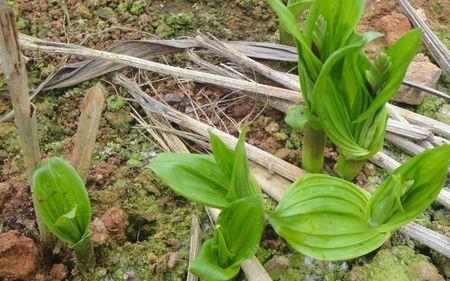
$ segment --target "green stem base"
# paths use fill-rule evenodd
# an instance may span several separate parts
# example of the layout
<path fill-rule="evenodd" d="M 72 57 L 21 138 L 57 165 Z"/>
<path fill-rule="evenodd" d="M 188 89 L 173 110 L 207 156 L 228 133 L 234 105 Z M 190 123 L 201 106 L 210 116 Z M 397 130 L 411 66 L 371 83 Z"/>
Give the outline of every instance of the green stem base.
<path fill-rule="evenodd" d="M 323 170 L 324 156 L 324 150 L 327 138 L 323 130 L 317 130 L 313 128 L 307 123 L 304 127 L 304 139 L 302 153 L 302 163 L 303 167 L 307 172 L 312 173 L 319 173 Z"/>
<path fill-rule="evenodd" d="M 95 257 L 92 246 L 90 236 L 88 236 L 74 246 L 74 250 L 77 262 L 77 267 L 81 274 L 85 276 L 92 272 L 95 267 L 96 262 Z"/>
<path fill-rule="evenodd" d="M 339 177 L 349 181 L 353 181 L 358 175 L 359 173 L 362 169 L 366 161 L 364 160 L 361 161 L 357 160 L 350 160 L 346 159 L 344 155 L 341 153 L 338 159 L 338 161 L 335 167 L 335 171 L 336 173 Z"/>

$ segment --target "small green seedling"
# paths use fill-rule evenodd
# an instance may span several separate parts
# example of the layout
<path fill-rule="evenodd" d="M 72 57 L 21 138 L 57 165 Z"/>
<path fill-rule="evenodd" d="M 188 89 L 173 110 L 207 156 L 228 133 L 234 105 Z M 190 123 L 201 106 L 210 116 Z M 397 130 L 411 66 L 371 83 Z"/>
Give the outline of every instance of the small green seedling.
<path fill-rule="evenodd" d="M 326 175 L 315 174 L 303 177 L 290 187 L 274 212 L 267 212 L 270 222 L 278 234 L 284 238 L 295 249 L 305 255 L 319 259 L 333 261 L 350 259 L 364 255 L 380 247 L 396 230 L 410 222 L 433 203 L 445 182 L 450 161 L 450 144 L 424 152 L 411 159 L 394 171 L 382 185 L 377 188 L 373 195 L 353 184 L 344 180 Z"/>
<path fill-rule="evenodd" d="M 213 238 L 208 240 L 202 245 L 199 255 L 190 268 L 191 272 L 203 280 L 230 280 L 239 273 L 241 262 L 252 257 L 258 249 L 264 225 L 264 210 L 261 190 L 256 181 L 250 173 L 248 161 L 244 145 L 245 139 L 245 130 L 241 134 L 235 150 L 231 150 L 214 134 L 210 134 L 213 156 L 190 154 L 162 153 L 152 163 L 150 167 L 170 188 L 180 195 L 192 201 L 208 207 L 219 208 L 221 212 L 217 221 L 217 227 L 214 232 Z"/>
<path fill-rule="evenodd" d="M 53 157 L 37 168 L 33 176 L 33 201 L 36 209 L 45 224 L 54 235 L 74 249 L 76 256 L 79 270 L 84 274 L 95 266 L 95 259 L 92 250 L 90 235 L 89 225 L 91 221 L 91 208 L 89 198 L 84 183 L 74 168 L 61 158 Z"/>
<path fill-rule="evenodd" d="M 417 29 L 408 32 L 385 52 L 372 61 L 367 56 L 364 51 L 366 44 L 381 35 L 377 33 L 356 34 L 355 29 L 361 18 L 365 5 L 365 0 L 314 0 L 311 5 L 303 29 L 299 28 L 295 16 L 280 0 L 267 0 L 279 17 L 282 25 L 296 41 L 299 57 L 298 63 L 300 83 L 305 104 L 294 107 L 287 115 L 286 121 L 291 127 L 304 131 L 302 162 L 304 168 L 311 173 L 317 173 L 322 170 L 324 145 L 328 136 L 340 150 L 340 156 L 336 168 L 338 176 L 352 181 L 361 170 L 363 163 L 382 148 L 387 120 L 387 111 L 385 105 L 396 93 L 400 86 L 408 68 L 419 47 L 423 32 Z"/>

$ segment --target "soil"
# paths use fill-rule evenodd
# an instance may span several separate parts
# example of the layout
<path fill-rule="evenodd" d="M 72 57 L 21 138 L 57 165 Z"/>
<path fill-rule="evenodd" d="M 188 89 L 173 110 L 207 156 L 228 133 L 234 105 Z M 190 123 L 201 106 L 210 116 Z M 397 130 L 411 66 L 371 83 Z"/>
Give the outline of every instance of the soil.
<path fill-rule="evenodd" d="M 107 97 L 107 105 L 102 118 L 87 185 L 93 209 L 92 229 L 97 263 L 90 280 L 184 280 L 187 273 L 191 216 L 200 216 L 204 238 L 208 238 L 212 228 L 201 206 L 193 204 L 178 196 L 160 182 L 147 166 L 159 151 L 158 147 L 140 132 L 136 121 L 131 117 L 132 105 L 125 100 L 126 93 L 112 84 L 109 75 L 71 88 L 40 93 L 34 100 L 38 114 L 40 146 L 44 157 L 61 156 L 67 159 L 70 155 L 80 112 L 79 108 L 86 90 L 97 82 L 102 83 Z M 84 1 L 64 0 L 19 0 L 7 2 L 16 14 L 20 32 L 59 42 L 69 42 L 103 50 L 122 40 L 152 38 L 171 38 L 194 35 L 197 30 L 212 34 L 220 39 L 278 42 L 278 22 L 264 0 L 209 1 L 91 0 Z M 24 168 L 15 126 L 10 123 L 0 125 L 0 280 L 81 280 L 70 250 L 63 245 L 53 259 L 50 267 L 44 266 L 27 177 Z M 160 98 L 176 109 L 235 135 L 244 124 L 251 123 L 247 141 L 294 164 L 299 165 L 302 135 L 292 130 L 283 122 L 283 114 L 239 95 L 230 96 L 230 91 L 211 86 L 188 83 L 180 84 L 154 73 L 139 73 L 126 69 L 126 74 L 137 79 L 159 81 L 153 84 Z M 276 264 L 267 269 L 275 280 L 379 280 L 379 260 L 383 258 L 383 265 L 392 269 L 399 260 L 408 266 L 400 268 L 407 276 L 416 275 L 421 277 L 406 280 L 439 280 L 450 277 L 450 262 L 440 255 L 401 235 L 395 235 L 377 252 L 355 260 L 332 263 L 313 260 L 296 253 L 267 226 L 257 256 L 262 263 Z M 387 34 L 368 49 L 372 54 L 382 49 L 411 27 L 394 1 L 368 0 L 360 31 L 376 30 Z M 80 60 L 76 57 L 26 52 L 30 87 L 35 87 L 63 63 Z M 412 4 L 423 9 L 431 26 L 448 46 L 448 35 L 450 0 L 421 1 L 415 0 Z M 416 222 L 450 237 L 450 212 L 437 205 L 429 208 Z M 357 184 L 370 191 L 386 176 L 385 172 L 371 164 L 367 164 L 356 180 Z M 418 108 L 435 117 L 440 106 L 428 99 Z M 327 143 L 326 164 L 330 170 L 338 154 L 333 144 Z M 187 66 L 187 59 L 181 55 L 173 55 L 160 60 L 175 65 Z M 0 95 L 0 115 L 11 110 L 9 101 Z M 407 157 L 389 145 L 385 145 L 391 155 L 401 158 Z M 444 76 L 439 89 L 446 91 L 450 83 Z M 284 64 L 276 66 L 283 70 L 291 69 L 294 65 Z M 203 112 L 193 111 L 192 104 L 203 106 Z M 4 77 L 0 75 L 0 89 L 5 87 Z M 221 111 L 210 105 L 220 102 Z M 155 96 L 154 91 L 145 86 L 147 93 Z M 266 197 L 267 204 L 272 207 L 275 203 Z M 25 264 L 18 269 L 9 265 Z"/>

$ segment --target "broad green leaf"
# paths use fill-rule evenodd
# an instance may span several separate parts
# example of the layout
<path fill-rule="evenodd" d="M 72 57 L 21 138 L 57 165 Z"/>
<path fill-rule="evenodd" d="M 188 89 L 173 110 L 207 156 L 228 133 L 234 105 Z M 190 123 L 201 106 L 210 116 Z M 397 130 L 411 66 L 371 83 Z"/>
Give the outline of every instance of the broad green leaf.
<path fill-rule="evenodd" d="M 381 233 L 370 226 L 367 221 L 367 208 L 370 195 L 362 189 L 353 184 L 337 178 L 319 174 L 305 176 L 291 186 L 285 194 L 274 212 L 268 214 L 269 219 L 276 232 L 298 251 L 311 257 L 324 260 L 345 260 L 366 254 L 378 248 L 389 236 L 389 232 Z"/>
<path fill-rule="evenodd" d="M 238 273 L 241 262 L 252 257 L 258 249 L 264 226 L 264 215 L 263 202 L 260 196 L 256 195 L 234 201 L 225 209 L 221 213 L 217 221 L 217 228 L 214 233 L 214 237 L 203 244 L 198 257 L 191 266 L 190 271 L 203 280 L 230 280 Z"/>
<path fill-rule="evenodd" d="M 307 123 L 313 118 L 312 114 L 306 106 L 302 105 L 296 105 L 289 110 L 286 116 L 285 121 L 291 128 L 302 131 L 306 123 Z"/>
<path fill-rule="evenodd" d="M 45 162 L 43 165 L 37 168 L 33 176 L 33 202 L 44 223 L 53 234 L 63 241 L 68 243 L 71 248 L 90 234 L 88 226 L 91 221 L 91 210 L 89 198 L 83 182 L 73 167 L 62 159 L 55 157 Z"/>
<path fill-rule="evenodd" d="M 409 160 L 394 171 L 390 176 L 375 192 L 370 200 L 369 207 L 370 212 L 369 217 L 369 222 L 380 231 L 393 231 L 411 221 L 434 202 L 446 180 L 448 169 L 450 162 L 450 145 L 446 144 L 437 148 L 425 151 Z"/>
<path fill-rule="evenodd" d="M 150 167 L 162 181 L 170 187 L 174 191 L 180 195 L 190 200 L 206 206 L 222 209 L 230 204 L 230 200 L 226 199 L 229 191 L 230 179 L 225 175 L 212 156 L 208 156 L 193 154 L 169 153 L 162 153 L 151 163 Z"/>
<path fill-rule="evenodd" d="M 258 184 L 254 178 L 250 173 L 248 160 L 245 148 L 245 138 L 248 128 L 244 128 L 239 137 L 235 150 L 235 156 L 229 192 L 227 196 L 230 200 L 234 200 L 243 198 L 255 195 L 261 196 L 261 190 Z"/>
<path fill-rule="evenodd" d="M 390 74 L 391 74 L 385 83 L 383 88 L 375 98 L 368 109 L 361 113 L 359 117 L 354 122 L 360 122 L 363 120 L 368 118 L 395 96 L 402 83 L 409 65 L 418 51 L 423 34 L 423 31 L 419 29 L 415 29 L 408 32 L 389 48 L 386 54 L 390 59 L 392 63 Z"/>

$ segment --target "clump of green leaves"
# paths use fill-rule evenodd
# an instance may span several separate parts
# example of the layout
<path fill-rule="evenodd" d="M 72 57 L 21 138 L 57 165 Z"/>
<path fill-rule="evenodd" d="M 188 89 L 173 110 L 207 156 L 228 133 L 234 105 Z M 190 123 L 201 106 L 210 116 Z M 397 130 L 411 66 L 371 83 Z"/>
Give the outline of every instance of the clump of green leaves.
<path fill-rule="evenodd" d="M 339 147 L 341 153 L 336 169 L 338 175 L 349 180 L 354 179 L 361 169 L 364 162 L 381 149 L 383 145 L 387 116 L 385 105 L 396 93 L 400 86 L 410 63 L 417 52 L 422 36 L 422 31 L 417 29 L 407 33 L 388 49 L 385 54 L 381 54 L 373 61 L 368 58 L 364 51 L 366 44 L 381 35 L 377 33 L 356 34 L 355 29 L 362 15 L 365 5 L 365 0 L 314 0 L 311 5 L 303 29 L 299 28 L 294 13 L 279 0 L 268 0 L 286 31 L 292 35 L 297 45 L 299 57 L 298 63 L 300 83 L 305 104 L 294 107 L 287 115 L 286 122 L 295 129 L 304 130 L 305 136 L 302 161 L 304 168 L 310 172 L 321 172 L 323 160 L 323 145 L 326 136 Z"/>
<path fill-rule="evenodd" d="M 433 203 L 445 182 L 450 161 L 450 144 L 424 152 L 411 159 L 394 171 L 382 185 L 372 195 L 352 183 L 326 175 L 310 175 L 303 177 L 290 187 L 274 212 L 269 212 L 268 216 L 272 225 L 278 234 L 284 238 L 290 245 L 303 254 L 319 259 L 332 261 L 350 259 L 366 254 L 376 249 L 398 229 L 411 221 Z"/>
<path fill-rule="evenodd" d="M 89 225 L 91 221 L 91 208 L 89 198 L 84 183 L 74 168 L 61 158 L 55 157 L 50 159 L 37 168 L 33 176 L 33 201 L 36 209 L 43 222 L 54 235 L 74 249 L 77 259 L 78 267 L 83 274 L 96 265 L 91 246 Z"/>
<path fill-rule="evenodd" d="M 193 154 L 184 154 L 164 153 L 159 155 L 152 163 L 150 167 L 165 183 L 177 193 L 192 201 L 208 207 L 213 207 L 221 210 L 214 233 L 213 238 L 208 240 L 203 244 L 198 257 L 191 266 L 190 271 L 204 280 L 229 280 L 238 274 L 241 262 L 252 257 L 258 249 L 264 225 L 264 213 L 261 189 L 249 171 L 248 161 L 244 145 L 245 141 L 245 129 L 239 139 L 234 151 L 230 149 L 214 134 L 210 134 L 213 156 Z"/>
<path fill-rule="evenodd" d="M 222 209 L 213 237 L 204 243 L 198 257 L 189 270 L 203 280 L 229 280 L 238 274 L 241 262 L 253 256 L 258 249 L 264 225 L 264 213 L 268 216 L 270 222 L 277 233 L 285 239 L 295 249 L 303 254 L 314 258 L 333 261 L 349 259 L 364 255 L 378 248 L 398 229 L 411 221 L 433 203 L 446 180 L 450 159 L 450 145 L 445 145 L 419 154 L 395 170 L 373 195 L 350 182 L 327 175 L 313 174 L 305 176 L 290 186 L 274 211 L 265 211 L 259 186 L 250 173 L 244 145 L 245 131 L 240 137 L 235 151 L 231 150 L 214 134 L 210 134 L 213 156 L 165 153 L 159 155 L 151 165 L 151 169 L 170 187 L 179 194 L 193 201 L 209 207 Z"/>

